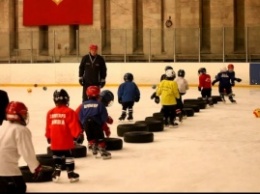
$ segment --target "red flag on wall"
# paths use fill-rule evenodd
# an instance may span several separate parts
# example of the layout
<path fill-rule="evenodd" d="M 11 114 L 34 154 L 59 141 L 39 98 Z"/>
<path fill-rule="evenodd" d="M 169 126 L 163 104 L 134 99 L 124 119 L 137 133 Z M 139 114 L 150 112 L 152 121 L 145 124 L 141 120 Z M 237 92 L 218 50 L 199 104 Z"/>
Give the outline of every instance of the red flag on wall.
<path fill-rule="evenodd" d="M 23 0 L 23 25 L 26 26 L 54 25 L 85 25 L 89 25 L 93 23 L 93 0 Z"/>

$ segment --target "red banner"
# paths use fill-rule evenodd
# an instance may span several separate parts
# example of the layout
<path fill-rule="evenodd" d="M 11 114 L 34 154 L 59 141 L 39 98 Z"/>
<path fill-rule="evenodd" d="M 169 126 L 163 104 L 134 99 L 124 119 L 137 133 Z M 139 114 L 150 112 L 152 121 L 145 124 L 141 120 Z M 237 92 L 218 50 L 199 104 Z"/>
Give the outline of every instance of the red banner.
<path fill-rule="evenodd" d="M 23 26 L 31 26 L 52 25 L 89 25 L 93 23 L 93 0 L 23 0 Z"/>

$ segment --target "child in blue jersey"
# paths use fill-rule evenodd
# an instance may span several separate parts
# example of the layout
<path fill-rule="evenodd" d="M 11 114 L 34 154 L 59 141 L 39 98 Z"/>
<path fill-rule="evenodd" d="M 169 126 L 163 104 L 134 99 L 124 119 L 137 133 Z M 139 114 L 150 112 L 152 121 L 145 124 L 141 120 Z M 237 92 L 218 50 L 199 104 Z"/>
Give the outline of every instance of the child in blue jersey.
<path fill-rule="evenodd" d="M 84 101 L 80 109 L 79 115 L 81 124 L 86 133 L 87 138 L 89 146 L 89 147 L 92 151 L 93 155 L 94 155 L 98 156 L 99 152 L 103 159 L 110 159 L 111 157 L 111 153 L 107 152 L 106 147 L 105 138 L 103 130 L 103 125 L 107 122 L 109 118 L 108 113 L 106 107 L 103 102 L 99 101 L 100 95 L 100 88 L 97 86 L 89 86 L 86 91 L 87 96 L 88 100 Z"/>
<path fill-rule="evenodd" d="M 120 121 L 122 121 L 126 118 L 127 114 L 127 110 L 128 111 L 128 115 L 127 120 L 132 121 L 133 119 L 133 109 L 134 103 L 139 101 L 140 97 L 140 92 L 138 86 L 133 81 L 134 77 L 132 73 L 126 73 L 124 76 L 124 83 L 120 84 L 119 88 L 118 89 L 118 101 L 121 105 L 122 103 L 122 113 L 120 117 L 119 118 Z"/>

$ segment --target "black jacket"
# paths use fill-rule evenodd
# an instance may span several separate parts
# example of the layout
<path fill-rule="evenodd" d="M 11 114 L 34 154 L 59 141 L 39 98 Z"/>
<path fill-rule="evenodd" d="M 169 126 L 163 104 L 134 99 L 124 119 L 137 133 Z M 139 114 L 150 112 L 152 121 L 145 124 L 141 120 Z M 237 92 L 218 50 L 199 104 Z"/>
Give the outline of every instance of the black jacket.
<path fill-rule="evenodd" d="M 84 83 L 84 85 L 98 85 L 101 81 L 102 79 L 103 81 L 105 80 L 107 75 L 107 71 L 106 64 L 104 58 L 100 55 L 92 56 L 89 54 L 88 54 L 84 56 L 83 57 L 79 66 L 79 77 L 83 77 Z"/>
<path fill-rule="evenodd" d="M 5 121 L 6 117 L 5 110 L 7 106 L 9 103 L 9 99 L 7 94 L 8 93 L 2 90 L 0 90 L 0 124 L 1 126 L 4 119 Z"/>

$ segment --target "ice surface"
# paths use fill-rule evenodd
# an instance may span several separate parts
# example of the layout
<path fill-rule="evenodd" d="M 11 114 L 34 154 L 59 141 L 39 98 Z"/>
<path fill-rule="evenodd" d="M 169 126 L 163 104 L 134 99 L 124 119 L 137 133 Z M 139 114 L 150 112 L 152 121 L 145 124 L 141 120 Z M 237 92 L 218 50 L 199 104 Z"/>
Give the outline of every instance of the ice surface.
<path fill-rule="evenodd" d="M 255 108 L 259 108 L 260 88 L 234 88 L 234 91 L 237 104 L 232 104 L 227 100 L 227 104 L 219 103 L 201 110 L 192 117 L 188 117 L 176 128 L 166 128 L 161 132 L 154 132 L 154 142 L 142 144 L 127 143 L 123 142 L 123 150 L 111 151 L 113 159 L 109 160 L 96 159 L 89 151 L 86 158 L 75 158 L 75 172 L 80 173 L 80 181 L 76 183 L 69 183 L 66 172 L 62 171 L 60 183 L 49 182 L 39 183 L 27 183 L 27 192 L 260 192 L 260 119 L 255 118 L 252 112 Z M 41 87 L 32 87 L 32 92 L 28 93 L 25 87 L 5 87 L 1 89 L 8 91 L 9 99 L 22 101 L 28 106 L 30 114 L 30 122 L 28 126 L 32 132 L 35 149 L 37 154 L 46 153 L 47 142 L 44 136 L 45 131 L 45 117 L 48 110 L 54 106 L 52 98 L 53 91 L 62 87 L 48 87 L 46 91 Z M 135 104 L 133 113 L 135 121 L 142 120 L 160 110 L 161 105 L 155 103 L 149 98 L 154 91 L 151 87 L 141 87 L 141 100 Z M 108 107 L 109 114 L 113 117 L 115 122 L 111 127 L 112 137 L 122 138 L 117 136 L 117 120 L 121 113 L 121 106 L 117 101 L 117 87 L 108 87 L 115 95 L 115 101 L 112 107 Z M 70 107 L 76 109 L 81 102 L 82 87 L 63 87 L 70 94 Z M 182 99 L 191 98 L 197 98 L 201 94 L 193 86 Z M 218 95 L 217 87 L 213 87 L 213 95 Z M 26 165 L 22 158 L 19 165 Z M 86 139 L 82 145 L 87 145 Z"/>

